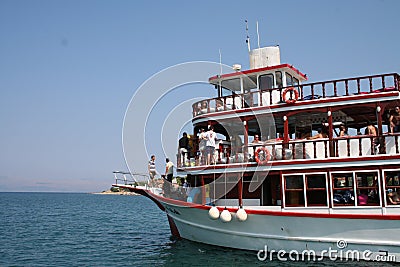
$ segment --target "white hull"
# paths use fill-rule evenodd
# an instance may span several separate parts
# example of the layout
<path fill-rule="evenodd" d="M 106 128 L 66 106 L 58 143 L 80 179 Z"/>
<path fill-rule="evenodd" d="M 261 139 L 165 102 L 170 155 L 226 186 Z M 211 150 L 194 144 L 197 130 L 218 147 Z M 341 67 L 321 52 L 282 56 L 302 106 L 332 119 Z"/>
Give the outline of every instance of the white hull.
<path fill-rule="evenodd" d="M 283 250 L 288 253 L 294 249 L 300 254 L 304 251 L 312 252 L 329 257 L 328 251 L 333 251 L 339 258 L 339 253 L 345 257 L 347 251 L 358 251 L 358 255 L 351 254 L 354 259 L 363 257 L 362 253 L 370 251 L 374 253 L 365 255 L 374 260 L 378 256 L 390 256 L 389 261 L 400 261 L 400 241 L 398 237 L 400 233 L 398 220 L 336 218 L 313 216 L 286 216 L 258 214 L 249 214 L 247 220 L 243 222 L 238 221 L 232 212 L 232 221 L 225 223 L 219 219 L 215 220 L 209 218 L 207 209 L 203 209 L 177 205 L 161 201 L 167 213 L 173 220 L 179 232 L 180 237 L 194 241 L 219 246 L 258 251 L 263 250 L 267 247 L 269 252 Z"/>

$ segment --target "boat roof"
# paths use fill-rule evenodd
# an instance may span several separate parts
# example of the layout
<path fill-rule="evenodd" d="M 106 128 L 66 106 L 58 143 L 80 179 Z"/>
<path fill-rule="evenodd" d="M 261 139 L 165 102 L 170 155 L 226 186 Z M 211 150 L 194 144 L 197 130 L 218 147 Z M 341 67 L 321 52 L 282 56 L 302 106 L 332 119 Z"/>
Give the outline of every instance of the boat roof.
<path fill-rule="evenodd" d="M 238 78 L 243 75 L 250 76 L 262 75 L 263 74 L 271 73 L 271 71 L 275 71 L 279 70 L 287 72 L 301 81 L 306 81 L 307 79 L 307 75 L 302 73 L 297 69 L 292 66 L 294 65 L 286 64 L 282 64 L 278 65 L 265 67 L 247 70 L 243 71 L 239 71 L 231 73 L 221 75 L 217 75 L 209 78 L 209 81 L 211 84 L 218 85 L 218 83 L 224 80 L 230 80 L 228 79 Z"/>

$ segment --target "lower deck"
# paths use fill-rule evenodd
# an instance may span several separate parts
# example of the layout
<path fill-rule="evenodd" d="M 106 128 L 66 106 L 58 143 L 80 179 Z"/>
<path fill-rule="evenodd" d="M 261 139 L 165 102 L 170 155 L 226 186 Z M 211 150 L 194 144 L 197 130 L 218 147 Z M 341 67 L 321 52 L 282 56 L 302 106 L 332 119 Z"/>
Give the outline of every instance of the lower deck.
<path fill-rule="evenodd" d="M 173 194 L 164 196 L 199 204 L 214 205 L 224 207 L 234 207 L 243 206 L 253 210 L 260 210 L 336 214 L 400 214 L 400 164 L 385 165 L 332 168 L 299 169 L 295 170 L 272 170 L 268 172 L 258 171 L 234 172 L 229 173 L 189 175 L 186 179 L 192 187 L 186 188 L 180 188 L 175 183 L 175 190 L 183 190 L 179 197 Z M 187 193 L 195 186 L 200 187 L 197 197 L 187 198 Z"/>

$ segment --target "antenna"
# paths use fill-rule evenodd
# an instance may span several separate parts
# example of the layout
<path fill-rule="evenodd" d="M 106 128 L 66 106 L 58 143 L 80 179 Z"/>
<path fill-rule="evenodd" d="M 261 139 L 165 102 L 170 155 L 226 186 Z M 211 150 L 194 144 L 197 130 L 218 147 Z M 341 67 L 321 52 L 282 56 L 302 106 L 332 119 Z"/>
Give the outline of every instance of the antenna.
<path fill-rule="evenodd" d="M 248 52 L 252 51 L 251 50 L 250 45 L 250 39 L 248 33 L 248 23 L 247 19 L 245 20 L 246 26 L 246 35 L 247 33 L 246 41 L 248 48 Z"/>
<path fill-rule="evenodd" d="M 259 33 L 258 24 L 258 20 L 256 23 L 257 36 L 258 44 L 258 48 L 259 60 L 261 60 L 262 56 L 262 54 L 260 48 L 260 40 Z"/>
<path fill-rule="evenodd" d="M 258 48 L 260 48 L 260 40 L 259 33 L 258 24 L 258 20 L 256 23 L 257 34 L 258 44 Z"/>
<path fill-rule="evenodd" d="M 219 49 L 219 53 L 220 65 L 220 74 L 222 77 L 222 56 L 221 49 Z"/>

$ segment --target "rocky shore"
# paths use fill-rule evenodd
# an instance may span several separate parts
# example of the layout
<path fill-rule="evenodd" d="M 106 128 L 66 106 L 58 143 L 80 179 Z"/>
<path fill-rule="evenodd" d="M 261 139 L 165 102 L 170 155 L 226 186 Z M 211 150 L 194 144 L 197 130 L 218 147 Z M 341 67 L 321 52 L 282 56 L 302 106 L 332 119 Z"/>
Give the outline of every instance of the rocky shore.
<path fill-rule="evenodd" d="M 106 191 L 91 193 L 94 194 L 115 195 L 131 195 L 135 196 L 140 194 L 138 194 L 133 192 L 125 191 L 120 191 L 116 192 L 111 190 L 106 190 Z"/>

